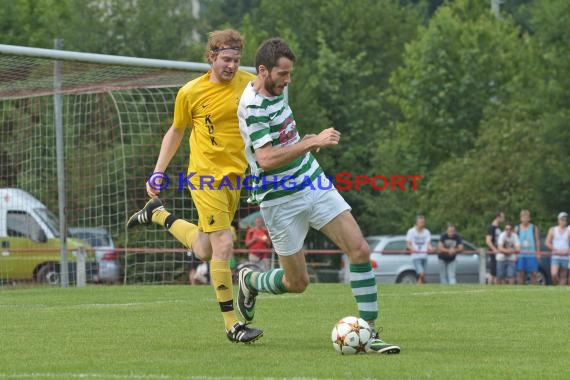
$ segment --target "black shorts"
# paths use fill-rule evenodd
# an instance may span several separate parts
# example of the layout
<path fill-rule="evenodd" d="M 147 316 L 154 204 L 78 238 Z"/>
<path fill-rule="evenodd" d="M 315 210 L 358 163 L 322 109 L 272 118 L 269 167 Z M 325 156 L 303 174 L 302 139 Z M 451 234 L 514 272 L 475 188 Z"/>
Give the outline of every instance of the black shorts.
<path fill-rule="evenodd" d="M 490 261 L 490 275 L 496 277 L 497 275 L 497 265 L 496 256 L 497 255 L 489 253 Z"/>

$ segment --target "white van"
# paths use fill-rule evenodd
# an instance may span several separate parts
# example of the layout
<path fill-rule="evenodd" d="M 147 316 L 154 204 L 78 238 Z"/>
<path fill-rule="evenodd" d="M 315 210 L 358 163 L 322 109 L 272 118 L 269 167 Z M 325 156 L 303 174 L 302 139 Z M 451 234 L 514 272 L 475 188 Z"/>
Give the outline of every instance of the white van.
<path fill-rule="evenodd" d="M 56 218 L 43 203 L 22 189 L 12 188 L 0 188 L 0 281 L 12 281 L 31 280 L 42 283 L 56 284 L 60 283 L 60 235 Z M 76 239 L 67 239 L 70 282 L 75 282 L 75 256 L 80 248 L 92 249 L 87 243 Z M 87 266 L 87 276 L 88 282 L 97 270 L 96 265 L 88 259 Z"/>

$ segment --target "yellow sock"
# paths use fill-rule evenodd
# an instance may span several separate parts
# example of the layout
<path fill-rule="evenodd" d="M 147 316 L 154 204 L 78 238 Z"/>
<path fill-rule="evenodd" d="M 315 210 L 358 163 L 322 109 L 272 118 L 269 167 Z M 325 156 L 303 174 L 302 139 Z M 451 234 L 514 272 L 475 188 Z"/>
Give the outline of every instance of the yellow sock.
<path fill-rule="evenodd" d="M 178 219 L 167 229 L 174 237 L 188 248 L 191 249 L 192 247 L 192 243 L 196 237 L 199 231 L 199 227 L 183 219 Z"/>
<path fill-rule="evenodd" d="M 160 210 L 155 209 L 151 216 L 151 218 L 152 222 L 161 226 L 165 226 L 166 220 L 167 217 L 171 215 L 172 214 L 164 209 Z"/>
<path fill-rule="evenodd" d="M 187 221 L 176 217 L 166 210 L 157 210 L 152 215 L 152 222 L 159 225 L 166 227 L 173 236 L 186 247 L 191 249 L 192 243 L 196 237 L 199 231 L 198 226 Z"/>
<path fill-rule="evenodd" d="M 231 329 L 238 320 L 233 307 L 233 289 L 232 278 L 228 260 L 210 260 L 210 269 L 211 281 L 216 293 L 216 297 L 218 301 L 223 316 L 226 329 Z"/>

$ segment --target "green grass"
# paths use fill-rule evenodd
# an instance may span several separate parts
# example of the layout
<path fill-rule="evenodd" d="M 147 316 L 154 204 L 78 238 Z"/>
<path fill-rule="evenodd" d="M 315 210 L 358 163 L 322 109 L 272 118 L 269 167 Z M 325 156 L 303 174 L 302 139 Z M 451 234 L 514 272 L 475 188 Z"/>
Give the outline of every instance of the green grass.
<path fill-rule="evenodd" d="M 375 355 L 341 356 L 334 351 L 330 339 L 330 332 L 335 322 L 342 317 L 356 313 L 349 287 L 341 284 L 313 285 L 303 295 L 259 296 L 255 325 L 265 330 L 265 337 L 251 345 L 230 344 L 225 335 L 212 288 L 204 286 L 119 286 L 70 289 L 43 288 L 0 291 L 0 379 L 48 378 L 53 379 L 140 379 L 241 378 L 312 378 L 451 379 L 568 378 L 570 289 L 566 287 L 410 286 L 382 286 L 380 296 L 382 336 L 386 341 L 402 345 L 401 355 Z"/>

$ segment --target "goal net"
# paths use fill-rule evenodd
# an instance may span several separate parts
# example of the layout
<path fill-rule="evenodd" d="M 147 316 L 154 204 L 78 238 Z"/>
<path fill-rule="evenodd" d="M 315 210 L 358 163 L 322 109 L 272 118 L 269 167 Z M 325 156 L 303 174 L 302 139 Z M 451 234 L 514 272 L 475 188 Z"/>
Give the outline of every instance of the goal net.
<path fill-rule="evenodd" d="M 82 231 L 96 229 L 108 232 L 116 250 L 107 249 L 106 260 L 112 260 L 116 254 L 121 263 L 120 280 L 129 283 L 175 283 L 188 281 L 188 267 L 191 259 L 184 248 L 164 230 L 155 226 L 126 230 L 125 222 L 131 213 L 141 208 L 148 199 L 145 190 L 145 183 L 155 164 L 163 136 L 171 124 L 174 101 L 179 87 L 202 73 L 197 71 L 165 69 L 158 67 L 151 67 L 62 60 L 58 57 L 61 67 L 61 86 L 63 119 L 65 185 L 67 202 L 66 221 L 69 229 Z M 53 214 L 58 215 L 58 188 L 54 114 L 54 59 L 4 53 L 0 52 L 0 189 L 21 189 L 33 196 L 47 207 Z M 186 188 L 178 189 L 178 173 L 186 173 L 188 162 L 188 145 L 185 141 L 169 166 L 167 173 L 173 183 L 162 193 L 166 206 L 185 219 L 196 221 L 197 216 Z M 0 279 L 5 283 L 12 280 L 6 258 L 11 255 L 4 248 L 0 261 Z M 244 201 L 237 217 L 245 217 L 256 210 Z M 0 227 L 0 239 L 8 240 L 2 233 Z"/>

